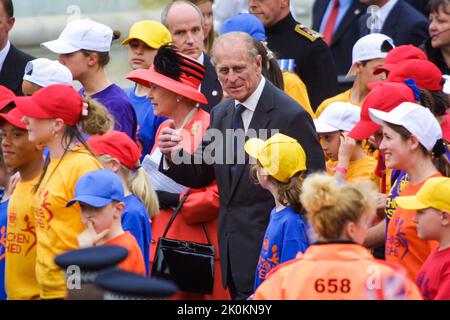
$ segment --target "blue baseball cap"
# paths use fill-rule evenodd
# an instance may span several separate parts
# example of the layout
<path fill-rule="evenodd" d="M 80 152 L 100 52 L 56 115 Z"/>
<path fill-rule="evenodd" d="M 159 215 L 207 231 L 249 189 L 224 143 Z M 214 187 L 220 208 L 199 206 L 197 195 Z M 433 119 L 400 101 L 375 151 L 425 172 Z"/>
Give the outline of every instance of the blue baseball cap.
<path fill-rule="evenodd" d="M 81 202 L 96 208 L 105 207 L 113 201 L 123 202 L 124 198 L 124 189 L 121 180 L 116 174 L 109 170 L 102 169 L 100 170 L 92 171 L 80 177 L 75 188 L 75 198 L 71 200 L 67 203 L 66 207 L 72 206 L 75 202 Z"/>
<path fill-rule="evenodd" d="M 266 39 L 265 29 L 263 24 L 255 15 L 247 13 L 240 13 L 229 18 L 224 21 L 222 25 L 221 31 L 221 35 L 232 32 L 243 32 L 247 33 L 254 39 L 258 41 L 265 41 Z"/>

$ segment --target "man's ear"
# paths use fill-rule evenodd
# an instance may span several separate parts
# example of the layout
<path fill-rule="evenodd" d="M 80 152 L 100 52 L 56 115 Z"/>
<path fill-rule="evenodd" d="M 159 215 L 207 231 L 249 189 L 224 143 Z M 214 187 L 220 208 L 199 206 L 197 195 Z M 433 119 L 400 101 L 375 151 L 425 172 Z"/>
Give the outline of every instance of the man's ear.
<path fill-rule="evenodd" d="M 442 210 L 441 217 L 442 217 L 441 220 L 441 225 L 444 226 L 449 226 L 450 224 L 450 212 L 445 210 L 443 212 Z"/>
<path fill-rule="evenodd" d="M 8 19 L 6 24 L 7 26 L 7 32 L 9 33 L 12 29 L 15 23 L 15 17 L 11 17 L 9 18 Z"/>

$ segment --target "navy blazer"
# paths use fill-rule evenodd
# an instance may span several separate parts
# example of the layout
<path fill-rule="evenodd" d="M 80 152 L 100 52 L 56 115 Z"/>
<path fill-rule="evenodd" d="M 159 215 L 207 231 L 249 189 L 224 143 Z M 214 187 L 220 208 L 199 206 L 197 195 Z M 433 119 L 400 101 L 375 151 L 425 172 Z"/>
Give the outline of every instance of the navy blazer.
<path fill-rule="evenodd" d="M 351 5 L 340 22 L 333 35 L 332 41 L 329 46 L 335 62 L 337 73 L 339 75 L 346 75 L 348 72 L 352 64 L 352 52 L 353 46 L 359 38 L 359 18 L 366 13 L 367 5 L 360 3 L 359 0 L 353 0 Z M 313 15 L 312 28 L 315 30 L 320 30 L 320 27 L 327 8 L 331 0 L 315 0 L 313 8 Z"/>
<path fill-rule="evenodd" d="M 229 155 L 226 150 L 227 143 L 214 140 L 209 136 L 213 130 L 207 130 L 202 144 L 193 155 L 181 154 L 191 159 L 191 164 L 172 165 L 168 170 L 161 170 L 179 183 L 192 188 L 201 188 L 210 185 L 215 179 L 218 185 L 220 204 L 218 234 L 223 282 L 224 288 L 229 282 L 230 276 L 236 288 L 239 293 L 250 295 L 253 291 L 254 277 L 265 231 L 269 221 L 270 213 L 274 206 L 273 196 L 254 182 L 250 176 L 250 166 L 248 157 L 245 158 L 245 164 L 237 165 L 234 178 L 230 179 L 230 165 L 223 162 L 212 162 L 210 158 L 202 156 L 204 150 L 210 150 L 213 145 L 220 148 L 225 158 Z M 318 140 L 312 118 L 300 105 L 267 80 L 263 91 L 255 110 L 249 128 L 257 130 L 262 129 L 268 129 L 268 138 L 272 134 L 271 130 L 277 129 L 282 133 L 297 139 L 303 147 L 307 156 L 307 166 L 309 170 L 324 170 L 325 166 L 324 155 Z M 211 115 L 210 129 L 215 129 L 223 133 L 232 128 L 233 115 L 235 102 L 232 98 L 224 101 L 212 110 Z M 232 266 L 230 275 L 228 265 Z"/>
<path fill-rule="evenodd" d="M 429 23 L 427 18 L 421 13 L 403 0 L 399 0 L 392 9 L 385 21 L 381 33 L 382 33 L 392 38 L 396 46 L 411 44 L 417 46 L 421 45 L 428 37 L 428 27 Z M 365 14 L 360 19 L 360 37 L 364 36 L 370 33 L 370 31 L 367 26 L 367 19 L 369 18 L 369 14 Z"/>
<path fill-rule="evenodd" d="M 17 49 L 11 43 L 11 46 L 0 73 L 0 84 L 6 87 L 12 91 L 17 95 L 22 96 L 22 83 L 26 65 L 28 62 L 35 59 L 34 57 L 24 52 Z"/>
<path fill-rule="evenodd" d="M 222 101 L 223 95 L 223 91 L 216 72 L 215 69 L 210 60 L 210 57 L 204 52 L 204 60 L 203 64 L 205 67 L 205 75 L 203 80 L 201 84 L 201 91 L 206 97 L 209 103 L 206 105 L 201 104 L 200 107 L 207 112 L 210 113 L 213 107 L 217 105 Z"/>

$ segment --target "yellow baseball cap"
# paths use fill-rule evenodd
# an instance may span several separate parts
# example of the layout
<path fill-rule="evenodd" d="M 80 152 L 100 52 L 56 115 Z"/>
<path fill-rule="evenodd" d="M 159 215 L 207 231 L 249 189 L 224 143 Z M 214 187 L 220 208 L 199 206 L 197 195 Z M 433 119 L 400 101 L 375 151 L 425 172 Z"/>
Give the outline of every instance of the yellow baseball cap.
<path fill-rule="evenodd" d="M 433 208 L 439 210 L 445 210 L 450 212 L 450 178 L 444 177 L 437 177 L 435 178 L 431 178 L 427 180 L 415 196 L 405 196 L 396 198 L 397 205 L 404 209 L 409 210 L 422 210 L 428 208 Z"/>
<path fill-rule="evenodd" d="M 136 39 L 141 40 L 149 46 L 154 49 L 159 49 L 162 45 L 168 44 L 172 42 L 172 38 L 170 32 L 165 26 L 160 23 L 156 21 L 148 20 L 143 20 L 145 21 L 140 21 L 133 24 L 130 30 L 128 38 L 123 41 L 121 45 L 127 45 L 131 40 Z"/>
<path fill-rule="evenodd" d="M 244 146 L 245 151 L 252 157 L 258 160 L 271 176 L 281 182 L 287 183 L 294 175 L 300 171 L 306 170 L 306 155 L 304 150 L 297 140 L 283 134 L 277 133 L 266 141 L 256 138 L 249 139 Z"/>

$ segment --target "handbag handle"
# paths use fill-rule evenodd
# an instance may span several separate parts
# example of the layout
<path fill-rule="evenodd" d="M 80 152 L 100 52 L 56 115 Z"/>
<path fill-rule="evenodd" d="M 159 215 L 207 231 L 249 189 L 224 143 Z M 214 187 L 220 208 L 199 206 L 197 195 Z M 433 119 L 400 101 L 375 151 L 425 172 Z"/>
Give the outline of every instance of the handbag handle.
<path fill-rule="evenodd" d="M 174 211 L 168 224 L 167 225 L 162 237 L 162 238 L 166 238 L 166 236 L 176 217 L 187 199 L 189 193 L 186 193 L 183 197 Z M 202 223 L 202 226 L 209 245 L 211 245 L 211 241 L 208 233 L 204 223 Z"/>

